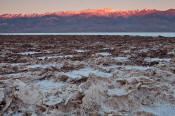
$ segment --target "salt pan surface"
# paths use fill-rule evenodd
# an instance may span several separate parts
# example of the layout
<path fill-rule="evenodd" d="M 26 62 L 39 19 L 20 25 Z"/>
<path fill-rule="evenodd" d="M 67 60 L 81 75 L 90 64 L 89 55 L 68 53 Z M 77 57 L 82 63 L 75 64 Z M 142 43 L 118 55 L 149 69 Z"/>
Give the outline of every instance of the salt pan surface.
<path fill-rule="evenodd" d="M 85 50 L 75 50 L 75 51 L 80 53 L 85 52 L 87 51 Z"/>
<path fill-rule="evenodd" d="M 94 70 L 93 68 L 87 67 L 85 68 L 83 68 L 78 70 L 74 70 L 70 72 L 65 73 L 65 75 L 66 75 L 73 78 L 80 78 L 82 76 L 87 76 L 91 73 L 93 73 L 99 76 L 104 77 L 108 77 L 112 76 L 112 74 L 103 72 L 98 70 Z"/>
<path fill-rule="evenodd" d="M 171 58 L 150 58 L 148 57 L 144 59 L 144 61 L 149 62 L 159 61 L 163 61 L 170 62 Z"/>
<path fill-rule="evenodd" d="M 40 59 L 44 60 L 46 58 L 50 59 L 53 58 L 61 58 L 61 56 L 42 56 L 37 58 Z"/>
<path fill-rule="evenodd" d="M 112 59 L 119 61 L 128 61 L 128 58 L 126 57 L 115 57 Z"/>
<path fill-rule="evenodd" d="M 111 55 L 110 53 L 106 52 L 102 52 L 100 53 L 96 53 L 96 55 L 108 56 Z"/>
<path fill-rule="evenodd" d="M 57 67 L 60 66 L 58 63 L 50 63 L 48 64 L 38 64 L 28 65 L 27 68 L 45 68 L 53 66 Z"/>
<path fill-rule="evenodd" d="M 146 70 L 152 67 L 144 66 L 128 65 L 112 65 L 110 66 L 100 66 L 100 68 L 102 68 L 106 70 L 107 71 L 109 71 L 111 69 L 122 68 L 127 69 L 131 69 L 142 70 Z"/>
<path fill-rule="evenodd" d="M 18 53 L 16 54 L 25 55 L 29 55 L 41 53 L 42 52 L 29 51 L 31 52 L 24 52 Z"/>
<path fill-rule="evenodd" d="M 34 82 L 34 86 L 40 86 L 40 88 L 45 89 L 50 88 L 48 87 L 53 87 L 57 88 L 62 86 L 65 84 L 61 82 L 55 82 L 52 80 L 42 80 L 40 81 L 39 81 L 35 83 Z"/>
<path fill-rule="evenodd" d="M 71 57 L 72 59 L 73 55 L 66 55 L 62 56 L 42 56 L 37 58 L 40 59 L 44 60 L 46 58 L 50 59 L 53 58 L 64 58 L 65 57 L 66 58 Z"/>
<path fill-rule="evenodd" d="M 117 88 L 113 89 L 109 89 L 108 91 L 108 95 L 113 95 L 111 96 L 115 95 L 120 96 L 128 94 L 129 93 L 125 90 L 121 88 Z"/>
<path fill-rule="evenodd" d="M 152 107 L 144 106 L 143 109 L 156 115 L 161 116 L 174 116 L 175 114 L 175 105 L 157 105 L 159 106 Z"/>

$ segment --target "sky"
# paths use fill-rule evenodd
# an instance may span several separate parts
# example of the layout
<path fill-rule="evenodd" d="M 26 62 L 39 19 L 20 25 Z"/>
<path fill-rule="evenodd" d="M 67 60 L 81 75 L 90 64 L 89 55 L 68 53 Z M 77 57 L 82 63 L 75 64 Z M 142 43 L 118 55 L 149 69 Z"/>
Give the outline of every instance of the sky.
<path fill-rule="evenodd" d="M 11 13 L 41 13 L 58 11 L 73 10 L 81 10 L 90 8 L 94 9 L 101 8 L 111 8 L 125 10 L 139 9 L 148 8 L 162 10 L 166 10 L 171 8 L 175 8 L 175 0 L 0 0 L 0 14 Z"/>

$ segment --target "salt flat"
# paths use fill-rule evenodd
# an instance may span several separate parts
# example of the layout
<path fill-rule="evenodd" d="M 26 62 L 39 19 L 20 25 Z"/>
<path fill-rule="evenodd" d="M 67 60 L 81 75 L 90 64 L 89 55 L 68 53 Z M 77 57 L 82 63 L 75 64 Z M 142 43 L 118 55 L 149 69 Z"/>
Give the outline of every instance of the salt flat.
<path fill-rule="evenodd" d="M 98 115 L 109 116 L 113 115 L 122 116 L 173 116 L 174 112 L 175 98 L 175 37 L 161 37 L 121 36 L 87 36 L 84 35 L 74 36 L 69 35 L 65 36 L 48 35 L 42 36 L 31 35 L 25 36 L 5 36 L 0 36 L 0 115 L 5 116 L 20 116 L 29 115 L 46 116 L 50 115 L 55 116 L 70 115 L 83 116 L 100 116 Z"/>

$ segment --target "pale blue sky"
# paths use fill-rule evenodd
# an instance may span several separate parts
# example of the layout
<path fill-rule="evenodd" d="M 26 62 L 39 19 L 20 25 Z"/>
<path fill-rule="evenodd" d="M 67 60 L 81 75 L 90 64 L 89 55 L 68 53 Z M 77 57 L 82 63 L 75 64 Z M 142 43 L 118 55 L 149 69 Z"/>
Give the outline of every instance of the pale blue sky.
<path fill-rule="evenodd" d="M 40 13 L 57 11 L 64 10 L 80 10 L 90 8 L 111 8 L 127 10 L 130 9 L 136 9 L 149 8 L 153 8 L 161 10 L 165 10 L 171 8 L 175 8 L 175 0 L 0 0 L 0 14 L 9 13 Z"/>

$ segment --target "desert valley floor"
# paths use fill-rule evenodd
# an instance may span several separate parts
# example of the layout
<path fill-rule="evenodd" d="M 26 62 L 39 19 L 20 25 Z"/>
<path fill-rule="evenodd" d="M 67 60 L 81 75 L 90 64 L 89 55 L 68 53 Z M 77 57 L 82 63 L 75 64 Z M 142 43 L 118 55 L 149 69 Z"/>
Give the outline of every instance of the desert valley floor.
<path fill-rule="evenodd" d="M 39 36 L 24 36 L 0 36 L 0 115 L 5 116 L 174 116 L 175 114 L 175 38 L 171 37 L 161 37 L 121 36 Z"/>

